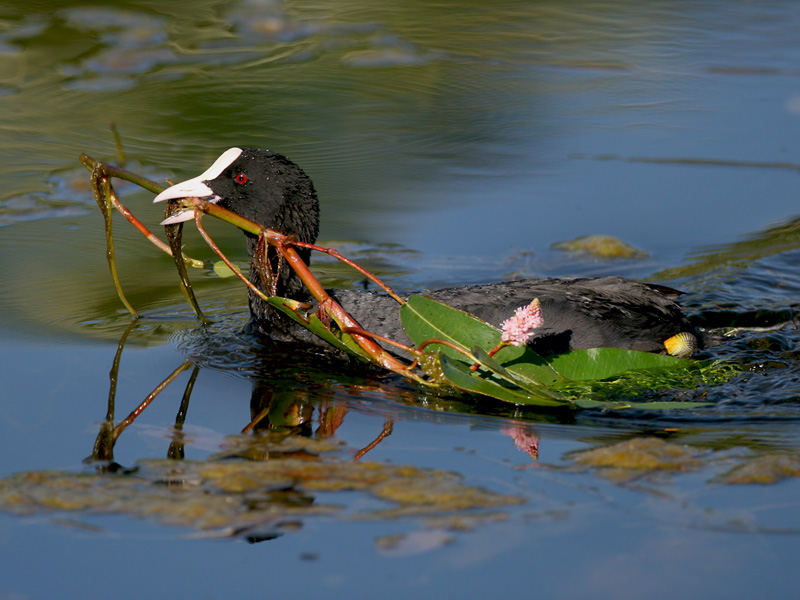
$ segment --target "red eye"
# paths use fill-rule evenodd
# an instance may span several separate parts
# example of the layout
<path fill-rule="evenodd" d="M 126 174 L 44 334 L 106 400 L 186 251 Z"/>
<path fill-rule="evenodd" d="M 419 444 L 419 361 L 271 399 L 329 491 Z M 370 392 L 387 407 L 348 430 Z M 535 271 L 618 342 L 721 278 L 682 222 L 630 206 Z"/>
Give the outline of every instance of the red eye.
<path fill-rule="evenodd" d="M 237 183 L 242 184 L 247 183 L 248 179 L 247 175 L 243 173 L 238 173 L 234 178 L 234 179 Z"/>

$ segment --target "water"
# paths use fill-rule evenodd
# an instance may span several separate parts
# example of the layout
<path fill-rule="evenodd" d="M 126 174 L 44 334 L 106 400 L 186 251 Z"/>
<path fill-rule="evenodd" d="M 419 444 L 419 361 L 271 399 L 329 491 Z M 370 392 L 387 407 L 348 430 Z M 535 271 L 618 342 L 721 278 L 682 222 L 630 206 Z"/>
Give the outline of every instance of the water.
<path fill-rule="evenodd" d="M 701 320 L 769 325 L 792 318 L 800 291 L 795 195 L 798 158 L 798 19 L 792 3 L 607 4 L 506 2 L 461 4 L 265 2 L 124 4 L 98 9 L 75 3 L 5 3 L 0 10 L 0 178 L 0 355 L 0 477 L 22 472 L 95 473 L 86 463 L 107 413 L 112 362 L 129 322 L 114 292 L 105 262 L 102 223 L 77 158 L 82 151 L 105 161 L 116 157 L 109 122 L 120 132 L 130 169 L 156 179 L 193 177 L 229 146 L 265 146 L 290 156 L 312 176 L 322 199 L 322 236 L 404 289 L 558 274 L 651 276 L 688 290 L 684 303 Z M 536 593 L 563 598 L 673 596 L 677 585 L 685 597 L 782 596 L 797 586 L 797 404 L 800 388 L 797 336 L 793 329 L 745 333 L 715 352 L 747 369 L 730 383 L 694 393 L 714 402 L 711 408 L 665 414 L 546 413 L 422 392 L 390 378 L 354 374 L 295 355 L 264 352 L 239 331 L 246 320 L 244 291 L 229 281 L 193 272 L 200 303 L 216 323 L 208 332 L 197 327 L 177 288 L 169 261 L 116 216 L 117 253 L 125 292 L 146 318 L 128 336 L 119 364 L 113 417 L 119 422 L 188 357 L 200 367 L 184 418 L 181 403 L 191 372 L 184 372 L 118 437 L 112 458 L 124 471 L 182 446 L 187 461 L 206 461 L 265 435 L 235 437 L 270 400 L 282 409 L 269 415 L 295 443 L 302 439 L 343 445 L 303 450 L 340 469 L 392 424 L 392 431 L 361 460 L 457 473 L 462 484 L 525 502 L 424 515 L 375 512 L 399 508 L 374 490 L 320 491 L 305 483 L 272 503 L 280 518 L 254 531 L 202 527 L 185 516 L 144 518 L 122 500 L 113 515 L 78 511 L 0 513 L 4 565 L 0 597 L 176 595 L 228 596 L 231 590 L 355 598 Z M 614 235 L 648 253 L 646 259 L 606 261 L 566 255 L 549 247 L 555 242 L 595 233 Z M 660 467 L 652 472 L 604 469 L 581 452 L 604 447 L 616 452 L 614 461 L 649 458 Z M 120 186 L 123 199 L 146 224 L 160 219 L 147 193 Z M 246 260 L 240 233 L 216 226 L 213 235 L 236 260 Z M 318 259 L 324 280 L 341 286 L 356 282 L 329 260 Z M 269 438 L 269 445 L 242 451 L 284 456 L 280 440 Z M 144 470 L 117 478 L 154 490 Z M 298 508 L 299 498 L 337 509 L 322 514 Z M 733 483 L 744 472 L 776 480 L 769 484 Z M 208 257 L 198 236 L 187 236 L 187 252 Z M 626 445 L 641 439 L 654 446 L 633 451 Z M 130 495 L 155 512 L 155 502 Z"/>

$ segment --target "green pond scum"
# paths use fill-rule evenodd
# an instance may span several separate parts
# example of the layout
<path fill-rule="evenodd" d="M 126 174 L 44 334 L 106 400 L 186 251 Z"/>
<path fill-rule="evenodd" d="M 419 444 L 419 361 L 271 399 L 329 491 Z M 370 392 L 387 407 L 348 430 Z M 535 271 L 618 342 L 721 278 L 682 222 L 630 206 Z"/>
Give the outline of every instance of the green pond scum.
<path fill-rule="evenodd" d="M 686 473 L 709 469 L 720 473 L 710 478 L 710 483 L 727 484 L 775 484 L 785 479 L 800 476 L 800 457 L 795 453 L 772 451 L 761 453 L 741 448 L 714 450 L 672 442 L 656 437 L 637 437 L 607 445 L 571 453 L 567 457 L 574 469 L 587 470 L 598 476 L 619 483 L 626 483 L 643 478 L 651 478 L 657 475 Z"/>
<path fill-rule="evenodd" d="M 634 259 L 639 260 L 647 258 L 649 254 L 645 251 L 640 250 L 614 237 L 606 235 L 586 235 L 570 240 L 552 243 L 550 248 L 606 260 L 615 259 Z"/>
<path fill-rule="evenodd" d="M 616 481 L 625 481 L 657 472 L 687 471 L 696 469 L 704 463 L 698 458 L 701 452 L 691 447 L 650 437 L 652 438 L 635 438 L 607 446 L 578 452 L 571 457 L 577 467 L 594 469 L 598 475 Z"/>
<path fill-rule="evenodd" d="M 0 481 L 0 510 L 21 516 L 47 515 L 56 523 L 91 532 L 104 532 L 104 527 L 95 518 L 101 515 L 119 515 L 150 520 L 191 530 L 204 537 L 236 537 L 254 541 L 269 539 L 300 529 L 308 518 L 324 518 L 354 521 L 411 519 L 421 525 L 416 531 L 376 536 L 376 550 L 391 557 L 414 554 L 453 543 L 459 533 L 472 531 L 487 524 L 516 517 L 552 519 L 552 515 L 530 493 L 500 493 L 466 483 L 460 475 L 445 470 L 344 459 L 334 453 L 343 451 L 343 444 L 335 439 L 286 436 L 279 441 L 232 435 L 219 454 L 205 461 L 150 459 L 138 461 L 133 468 L 80 473 L 64 471 L 31 471 L 14 474 Z M 773 451 L 761 453 L 742 448 L 709 449 L 650 436 L 633 438 L 566 453 L 566 466 L 533 464 L 547 472 L 571 471 L 670 499 L 673 478 L 698 472 L 710 485 L 765 485 L 800 476 L 800 455 Z M 259 457 L 250 461 L 241 456 Z"/>
<path fill-rule="evenodd" d="M 463 528 L 464 520 L 479 517 L 525 501 L 522 497 L 497 493 L 465 484 L 458 475 L 446 471 L 405 465 L 387 465 L 374 462 L 346 462 L 334 459 L 315 460 L 304 457 L 257 461 L 235 460 L 203 461 L 178 461 L 166 459 L 141 460 L 133 469 L 118 473 L 77 473 L 58 471 L 27 472 L 15 474 L 0 481 L 0 509 L 21 515 L 58 513 L 115 514 L 151 519 L 167 524 L 225 536 L 275 535 L 296 527 L 301 519 L 315 515 L 325 515 L 339 518 L 462 517 L 454 523 Z M 372 498 L 369 508 L 352 515 L 343 505 L 352 501 L 343 499 L 337 504 L 337 493 L 358 492 Z"/>

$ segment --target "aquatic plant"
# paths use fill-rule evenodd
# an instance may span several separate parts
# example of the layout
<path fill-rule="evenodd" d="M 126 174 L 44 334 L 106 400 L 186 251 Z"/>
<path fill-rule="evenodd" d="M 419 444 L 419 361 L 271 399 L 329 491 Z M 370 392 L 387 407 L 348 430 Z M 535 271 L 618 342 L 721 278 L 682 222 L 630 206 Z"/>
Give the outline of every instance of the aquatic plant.
<path fill-rule="evenodd" d="M 343 353 L 382 368 L 427 387 L 442 387 L 522 405 L 558 408 L 595 408 L 622 409 L 634 406 L 640 409 L 692 408 L 703 404 L 695 402 L 635 402 L 636 391 L 662 385 L 691 388 L 728 379 L 734 371 L 729 367 L 670 356 L 613 348 L 594 348 L 542 356 L 524 344 L 533 331 L 543 323 L 537 300 L 519 309 L 504 322 L 502 331 L 470 314 L 419 294 L 403 299 L 377 277 L 333 249 L 301 241 L 274 230 L 263 227 L 203 198 L 171 199 L 166 208 L 166 244 L 157 237 L 120 202 L 111 183 L 113 178 L 129 181 L 156 194 L 164 190 L 164 186 L 123 169 L 97 161 L 84 153 L 80 161 L 90 172 L 93 193 L 104 217 L 109 267 L 118 295 L 134 319 L 139 315 L 125 297 L 117 274 L 110 218 L 115 208 L 150 241 L 175 259 L 181 289 L 201 322 L 207 322 L 192 289 L 186 267 L 214 268 L 212 264 L 185 256 L 181 250 L 183 222 L 171 224 L 168 217 L 186 209 L 194 210 L 194 223 L 204 240 L 226 266 L 256 295 Z M 297 248 L 326 253 L 357 270 L 397 302 L 402 325 L 413 345 L 404 344 L 362 329 L 342 305 L 326 291 L 297 252 Z M 290 268 L 297 274 L 317 303 L 316 309 L 296 300 L 263 293 L 221 251 L 203 226 L 204 215 L 214 216 L 259 238 L 253 262 L 268 290 L 279 277 L 267 259 L 267 249 L 272 247 L 279 258 L 279 268 Z"/>

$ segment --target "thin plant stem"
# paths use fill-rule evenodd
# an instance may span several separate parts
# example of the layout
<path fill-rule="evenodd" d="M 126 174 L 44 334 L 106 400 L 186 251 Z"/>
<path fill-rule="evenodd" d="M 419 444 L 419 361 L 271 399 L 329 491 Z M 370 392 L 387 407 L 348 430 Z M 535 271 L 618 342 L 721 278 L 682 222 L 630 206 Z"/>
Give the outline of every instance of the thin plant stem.
<path fill-rule="evenodd" d="M 198 302 L 196 298 L 187 273 L 186 264 L 181 254 L 181 247 L 183 224 L 179 223 L 174 225 L 169 225 L 165 227 L 165 233 L 169 241 L 172 256 L 178 272 L 179 278 L 179 284 L 182 292 L 200 321 L 205 325 L 211 323 L 203 314 Z M 173 205 L 169 205 L 168 210 L 173 209 Z"/>
<path fill-rule="evenodd" d="M 354 457 L 354 462 L 358 462 L 365 454 L 373 449 L 385 438 L 392 434 L 393 430 L 393 420 L 387 420 L 384 425 L 382 430 L 378 437 L 365 447 L 357 452 Z"/>
<path fill-rule="evenodd" d="M 121 138 L 114 122 L 110 122 L 110 128 L 114 142 L 117 155 L 117 160 L 120 166 L 124 167 L 126 163 L 126 158 Z"/>
<path fill-rule="evenodd" d="M 384 336 L 369 331 L 362 328 L 347 328 L 342 331 L 345 333 L 362 335 L 388 344 L 401 349 L 412 355 L 417 356 L 421 355 L 421 352 L 417 349 L 396 341 Z"/>
<path fill-rule="evenodd" d="M 262 410 L 241 430 L 241 434 L 246 434 L 251 432 L 255 427 L 258 423 L 268 416 L 270 409 L 269 405 Z"/>
<path fill-rule="evenodd" d="M 138 416 L 143 412 L 156 397 L 184 371 L 192 366 L 192 362 L 186 361 L 177 368 L 160 383 L 129 415 L 114 428 L 113 440 L 115 441 L 126 427 L 133 423 Z"/>
<path fill-rule="evenodd" d="M 244 276 L 239 268 L 227 258 L 208 233 L 202 224 L 202 219 L 203 211 L 195 211 L 195 224 L 203 239 L 207 244 L 220 258 L 231 271 L 251 290 L 264 300 L 268 300 L 268 296 L 256 287 L 248 278 Z"/>
<path fill-rule="evenodd" d="M 112 213 L 110 199 L 113 193 L 109 178 L 98 175 L 94 182 L 93 188 L 95 192 L 95 197 L 103 212 L 106 238 L 106 256 L 113 282 L 119 298 L 135 320 L 139 315 L 129 302 L 126 297 L 122 289 L 118 274 L 113 240 Z"/>
<path fill-rule="evenodd" d="M 126 170 L 99 162 L 87 155 L 81 154 L 81 163 L 93 174 L 93 180 L 95 176 L 109 179 L 113 177 L 130 182 L 156 194 L 164 190 L 164 186 Z M 122 204 L 112 189 L 111 198 L 112 205 L 149 241 L 168 255 L 173 255 L 170 247 L 153 234 L 148 228 L 137 219 L 133 213 Z M 197 260 L 182 254 L 185 261 L 195 268 L 206 268 L 209 266 L 203 261 Z"/>
<path fill-rule="evenodd" d="M 436 338 L 432 338 L 425 341 L 420 344 L 417 351 L 421 352 L 429 345 L 433 344 L 437 344 L 446 346 L 459 352 L 474 361 L 476 360 L 474 356 L 468 351 L 462 347 L 446 340 Z"/>
<path fill-rule="evenodd" d="M 386 284 L 376 276 L 359 265 L 350 259 L 344 256 L 336 250 L 332 248 L 327 248 L 316 245 L 298 241 L 289 242 L 294 246 L 311 249 L 323 253 L 327 254 L 346 264 L 366 277 L 377 285 L 386 293 L 400 304 L 402 305 L 407 302 L 395 293 L 393 289 Z"/>

